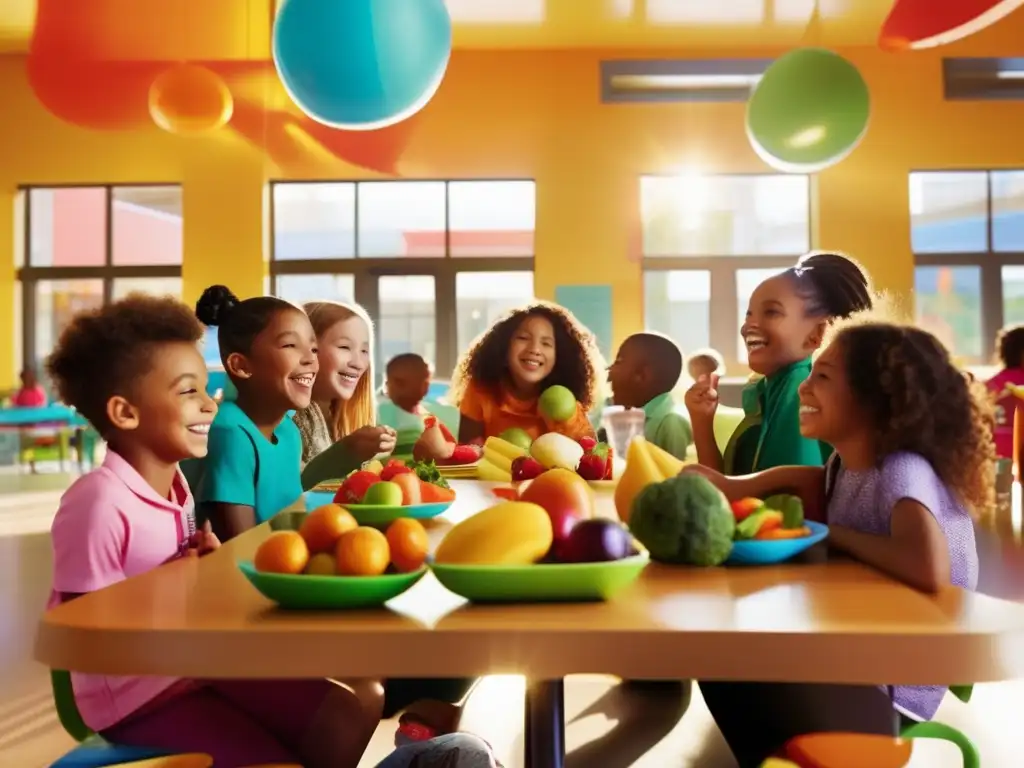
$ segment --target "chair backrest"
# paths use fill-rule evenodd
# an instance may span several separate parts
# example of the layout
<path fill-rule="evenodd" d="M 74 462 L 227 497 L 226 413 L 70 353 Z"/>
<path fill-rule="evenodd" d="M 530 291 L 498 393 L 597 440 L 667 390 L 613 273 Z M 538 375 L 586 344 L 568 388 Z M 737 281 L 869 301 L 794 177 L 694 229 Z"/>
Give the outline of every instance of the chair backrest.
<path fill-rule="evenodd" d="M 94 733 L 83 721 L 75 701 L 70 673 L 63 670 L 51 670 L 51 684 L 55 705 L 60 723 L 67 733 L 78 742 L 82 742 Z"/>
<path fill-rule="evenodd" d="M 954 685 L 949 687 L 949 690 L 960 700 L 964 703 L 969 703 L 973 693 L 973 684 L 969 685 Z"/>

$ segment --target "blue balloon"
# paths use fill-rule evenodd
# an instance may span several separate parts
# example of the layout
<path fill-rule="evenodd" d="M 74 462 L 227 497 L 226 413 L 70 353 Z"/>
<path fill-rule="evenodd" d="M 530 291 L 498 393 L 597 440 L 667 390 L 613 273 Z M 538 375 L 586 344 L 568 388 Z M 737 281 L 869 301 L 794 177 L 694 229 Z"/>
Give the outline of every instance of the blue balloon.
<path fill-rule="evenodd" d="M 273 58 L 280 77 L 290 97 L 309 117 L 329 126 L 351 130 L 373 130 L 397 123 L 416 113 L 432 98 L 444 76 L 451 51 L 452 25 L 444 0 L 285 0 L 277 15 L 273 32 Z"/>

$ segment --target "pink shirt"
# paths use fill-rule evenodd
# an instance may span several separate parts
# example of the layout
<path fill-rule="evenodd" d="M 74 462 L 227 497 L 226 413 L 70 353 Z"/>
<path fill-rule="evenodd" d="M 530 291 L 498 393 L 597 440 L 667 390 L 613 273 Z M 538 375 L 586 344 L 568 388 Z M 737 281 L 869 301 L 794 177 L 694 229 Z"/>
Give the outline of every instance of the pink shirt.
<path fill-rule="evenodd" d="M 1013 422 L 1015 410 L 1024 405 L 1024 401 L 1007 391 L 1006 386 L 1010 384 L 1024 386 L 1024 369 L 1014 368 L 1002 370 L 985 384 L 996 399 L 996 422 L 994 435 L 998 457 L 1009 459 L 1013 459 Z"/>
<path fill-rule="evenodd" d="M 194 503 L 185 478 L 178 472 L 172 488 L 171 499 L 163 499 L 124 458 L 108 449 L 103 465 L 78 479 L 64 494 L 51 528 L 54 557 L 53 588 L 47 608 L 60 604 L 60 593 L 82 594 L 95 591 L 150 570 L 185 553 L 195 528 Z M 176 678 L 109 676 L 71 672 L 76 703 L 84 722 L 95 731 L 109 728 L 143 706 L 176 682 Z"/>
<path fill-rule="evenodd" d="M 30 388 L 21 388 L 16 392 L 11 401 L 14 406 L 19 407 L 45 407 L 47 399 L 45 390 L 42 385 L 37 385 Z"/>

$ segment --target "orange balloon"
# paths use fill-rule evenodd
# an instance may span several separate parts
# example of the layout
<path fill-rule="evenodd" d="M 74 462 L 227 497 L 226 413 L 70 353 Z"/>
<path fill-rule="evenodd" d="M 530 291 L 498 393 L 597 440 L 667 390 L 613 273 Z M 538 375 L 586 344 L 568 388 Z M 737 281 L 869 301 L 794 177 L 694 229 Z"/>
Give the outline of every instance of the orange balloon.
<path fill-rule="evenodd" d="M 158 75 L 151 84 L 148 96 L 149 111 L 155 123 L 161 128 L 171 133 L 196 133 L 214 130 L 223 126 L 231 119 L 234 107 L 232 94 L 220 76 L 204 66 L 186 63 L 176 65 Z"/>

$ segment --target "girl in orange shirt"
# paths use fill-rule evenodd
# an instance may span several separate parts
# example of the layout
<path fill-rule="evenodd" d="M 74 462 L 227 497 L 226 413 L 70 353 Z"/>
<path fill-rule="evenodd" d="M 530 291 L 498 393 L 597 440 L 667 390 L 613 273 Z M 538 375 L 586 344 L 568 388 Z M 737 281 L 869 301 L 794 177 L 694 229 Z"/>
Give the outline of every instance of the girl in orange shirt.
<path fill-rule="evenodd" d="M 459 444 L 478 442 L 511 428 L 521 428 L 532 440 L 547 432 L 558 432 L 574 439 L 595 435 L 587 414 L 596 401 L 605 365 L 593 335 L 565 308 L 546 302 L 538 302 L 509 312 L 474 341 L 454 370 L 450 400 L 460 408 Z M 576 399 L 575 413 L 567 421 L 557 422 L 542 414 L 537 402 L 543 391 L 554 384 L 566 387 Z"/>

